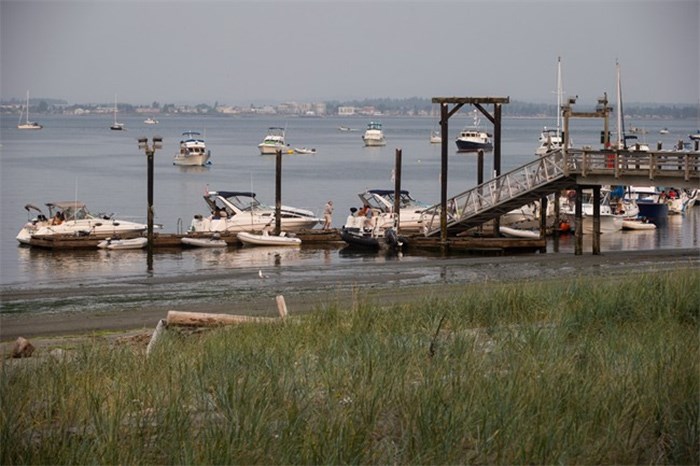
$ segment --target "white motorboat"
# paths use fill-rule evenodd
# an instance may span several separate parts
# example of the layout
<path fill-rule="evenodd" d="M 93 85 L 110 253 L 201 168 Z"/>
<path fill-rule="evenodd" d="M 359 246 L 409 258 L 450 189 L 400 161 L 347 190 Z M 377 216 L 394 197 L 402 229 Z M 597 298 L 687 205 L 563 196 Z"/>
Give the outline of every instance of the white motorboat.
<path fill-rule="evenodd" d="M 700 141 L 700 130 L 696 131 L 698 132 L 689 135 L 688 137 L 693 141 Z"/>
<path fill-rule="evenodd" d="M 459 152 L 474 152 L 479 150 L 483 150 L 487 151 L 492 149 L 493 147 L 490 135 L 479 127 L 480 121 L 476 110 L 474 110 L 473 123 L 472 127 L 467 127 L 462 130 L 455 141 Z"/>
<path fill-rule="evenodd" d="M 669 132 L 668 128 L 665 127 L 659 131 L 659 134 L 665 135 L 670 133 Z"/>
<path fill-rule="evenodd" d="M 147 225 L 113 218 L 113 214 L 107 215 L 101 214 L 95 215 L 89 212 L 83 202 L 75 201 L 46 203 L 50 214 L 45 216 L 39 207 L 29 204 L 24 207 L 29 212 L 35 211 L 39 214 L 25 224 L 15 238 L 22 244 L 30 244 L 31 236 L 56 236 L 61 235 L 88 236 L 96 238 L 123 237 L 142 233 L 147 229 Z"/>
<path fill-rule="evenodd" d="M 431 144 L 437 144 L 442 142 L 441 132 L 438 130 L 432 130 L 430 134 L 430 139 L 429 139 Z"/>
<path fill-rule="evenodd" d="M 226 247 L 229 245 L 217 234 L 213 234 L 215 235 L 204 237 L 190 237 L 190 236 L 181 238 L 181 242 L 185 245 L 190 246 L 204 248 L 213 248 Z"/>
<path fill-rule="evenodd" d="M 358 194 L 362 206 L 368 205 L 372 212 L 372 220 L 373 224 L 381 229 L 383 229 L 395 226 L 394 206 L 395 196 L 395 190 L 371 189 Z M 423 212 L 428 206 L 428 205 L 414 199 L 407 190 L 401 190 L 399 194 L 399 202 L 400 208 L 399 215 L 401 232 L 411 231 L 416 232 L 422 231 Z"/>
<path fill-rule="evenodd" d="M 253 233 L 242 231 L 237 233 L 238 238 L 245 246 L 300 246 L 302 241 L 296 237 L 288 236 L 285 231 L 279 234 L 281 235 L 271 235 L 267 230 L 263 230 L 262 233 Z"/>
<path fill-rule="evenodd" d="M 114 119 L 113 123 L 110 127 L 111 130 L 120 131 L 125 130 L 125 126 L 124 124 L 117 121 L 117 97 L 115 94 L 114 110 L 113 108 Z"/>
<path fill-rule="evenodd" d="M 44 127 L 37 122 L 29 121 L 29 91 L 27 91 L 26 96 L 26 104 L 25 111 L 20 113 L 19 121 L 18 122 L 17 128 L 23 130 L 34 130 L 41 129 Z M 25 120 L 26 121 L 22 122 L 22 118 L 23 112 L 25 115 Z"/>
<path fill-rule="evenodd" d="M 226 232 L 237 233 L 242 231 L 258 233 L 275 223 L 275 208 L 259 203 L 254 192 L 222 191 L 210 191 L 204 195 L 204 199 L 210 211 L 209 216 L 195 215 L 191 223 L 190 232 Z M 303 229 L 310 229 L 322 221 L 311 211 L 282 205 L 280 222 L 283 231 L 296 232 Z"/>
<path fill-rule="evenodd" d="M 610 205 L 610 191 L 605 191 L 603 196 L 601 196 L 599 208 L 600 230 L 601 233 L 613 233 L 622 229 L 622 221 L 627 217 L 624 215 L 618 215 L 614 214 Z M 593 233 L 594 227 L 593 223 L 594 208 L 592 190 L 583 190 L 582 209 L 583 232 L 587 234 Z M 575 225 L 575 202 L 569 199 L 565 200 L 561 200 L 561 216 L 571 225 Z"/>
<path fill-rule="evenodd" d="M 144 124 L 150 125 L 154 125 L 159 123 L 160 122 L 152 117 L 149 117 L 144 120 Z"/>
<path fill-rule="evenodd" d="M 204 140 L 199 132 L 193 131 L 187 131 L 182 134 L 182 138 L 179 144 L 179 151 L 175 156 L 173 160 L 173 165 L 184 166 L 204 166 L 210 163 L 210 152 L 207 148 Z"/>
<path fill-rule="evenodd" d="M 368 124 L 367 128 L 362 137 L 365 146 L 385 146 L 386 142 L 382 128 L 382 124 L 380 122 L 372 121 Z"/>
<path fill-rule="evenodd" d="M 110 237 L 103 240 L 98 243 L 97 247 L 101 249 L 117 250 L 136 249 L 142 249 L 146 247 L 148 240 L 146 237 L 129 238 L 128 239 L 112 238 Z"/>
<path fill-rule="evenodd" d="M 310 148 L 301 147 L 303 148 L 294 148 L 294 152 L 298 154 L 316 154 L 316 149 L 314 148 L 308 149 Z"/>
<path fill-rule="evenodd" d="M 261 155 L 272 154 L 276 154 L 277 151 L 286 152 L 289 150 L 286 145 L 285 140 L 285 129 L 278 127 L 270 127 L 263 141 L 258 145 Z"/>

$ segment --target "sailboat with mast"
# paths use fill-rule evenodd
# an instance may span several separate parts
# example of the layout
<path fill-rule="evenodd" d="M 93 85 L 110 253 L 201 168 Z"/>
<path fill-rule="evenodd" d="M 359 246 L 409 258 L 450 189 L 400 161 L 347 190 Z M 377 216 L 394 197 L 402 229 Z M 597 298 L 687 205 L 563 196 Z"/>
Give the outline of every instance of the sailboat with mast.
<path fill-rule="evenodd" d="M 114 121 L 112 125 L 110 127 L 111 130 L 120 131 L 125 130 L 125 126 L 124 124 L 117 121 L 117 97 L 115 93 L 114 109 L 113 114 L 114 112 Z"/>
<path fill-rule="evenodd" d="M 17 127 L 18 129 L 25 130 L 34 130 L 41 129 L 44 127 L 37 122 L 29 121 L 29 92 L 27 89 L 26 98 L 26 105 L 25 112 L 21 112 Z M 24 122 L 22 122 L 22 117 L 23 113 L 26 114 L 26 118 Z"/>
<path fill-rule="evenodd" d="M 558 57 L 557 68 L 557 110 L 556 108 L 557 118 L 556 129 L 544 127 L 538 140 L 539 141 L 539 145 L 535 152 L 537 156 L 543 156 L 552 151 L 560 150 L 564 144 L 561 129 L 561 109 L 563 92 L 562 88 L 561 65 L 561 57 Z M 569 139 L 569 147 L 571 147 L 571 142 Z"/>
<path fill-rule="evenodd" d="M 636 140 L 638 136 L 632 135 L 627 135 L 625 130 L 624 119 L 623 103 L 621 81 L 621 68 L 618 60 L 616 63 L 616 71 L 617 112 L 617 139 L 616 144 L 618 150 L 644 151 L 648 152 L 650 149 L 646 143 L 635 142 L 630 148 L 627 143 L 628 140 Z"/>

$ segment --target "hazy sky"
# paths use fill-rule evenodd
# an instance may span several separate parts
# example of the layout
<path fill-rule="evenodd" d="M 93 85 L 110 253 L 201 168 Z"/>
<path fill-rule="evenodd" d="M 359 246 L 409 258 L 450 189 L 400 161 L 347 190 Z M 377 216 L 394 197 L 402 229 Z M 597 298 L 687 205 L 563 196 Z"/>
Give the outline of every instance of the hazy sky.
<path fill-rule="evenodd" d="M 605 90 L 614 99 L 616 58 L 621 64 L 625 102 L 697 103 L 700 97 L 700 0 L 691 0 L 427 1 L 282 1 L 130 1 L 0 0 L 0 90 L 2 98 L 23 97 L 27 88 L 34 97 L 62 98 L 72 103 L 112 102 L 116 93 L 120 102 L 136 104 L 195 102 L 239 104 L 380 97 L 509 96 L 513 100 L 556 103 L 556 59 L 561 55 L 565 94 L 579 96 L 579 103 L 593 103 Z"/>

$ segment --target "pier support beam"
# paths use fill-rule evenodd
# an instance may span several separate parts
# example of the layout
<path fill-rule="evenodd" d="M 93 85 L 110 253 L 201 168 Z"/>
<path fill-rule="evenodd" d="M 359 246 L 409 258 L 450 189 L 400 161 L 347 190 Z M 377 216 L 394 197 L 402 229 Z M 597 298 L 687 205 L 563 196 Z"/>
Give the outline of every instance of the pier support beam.
<path fill-rule="evenodd" d="M 402 162 L 402 149 L 397 148 L 395 152 L 394 186 L 394 209 L 395 227 L 397 235 L 400 233 L 400 210 L 401 188 L 401 180 L 402 172 L 401 174 Z"/>
<path fill-rule="evenodd" d="M 593 231 L 592 254 L 595 255 L 600 255 L 600 225 L 600 208 L 601 186 L 593 186 Z"/>
<path fill-rule="evenodd" d="M 579 185 L 576 186 L 575 209 L 575 255 L 583 255 L 583 233 L 582 210 L 582 187 Z"/>
<path fill-rule="evenodd" d="M 281 184 L 282 162 L 282 154 L 281 150 L 276 150 L 276 161 L 275 184 L 275 229 L 274 234 L 278 236 L 281 234 Z"/>

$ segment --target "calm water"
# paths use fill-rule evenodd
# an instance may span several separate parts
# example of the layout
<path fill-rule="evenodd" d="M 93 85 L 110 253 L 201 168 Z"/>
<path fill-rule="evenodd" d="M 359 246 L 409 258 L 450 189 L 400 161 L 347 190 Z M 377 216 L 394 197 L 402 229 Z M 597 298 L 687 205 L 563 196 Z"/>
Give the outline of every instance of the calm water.
<path fill-rule="evenodd" d="M 429 133 L 438 123 L 438 118 L 381 117 L 388 143 L 384 148 L 363 148 L 361 136 L 369 118 L 209 117 L 159 116 L 159 126 L 143 125 L 143 117 L 119 117 L 127 125 L 127 132 L 110 131 L 111 116 L 38 116 L 33 117 L 45 126 L 41 131 L 17 131 L 15 116 L 2 116 L 0 155 L 1 209 L 0 242 L 0 285 L 9 286 L 57 285 L 71 281 L 92 282 L 146 274 L 145 253 L 138 251 L 49 252 L 19 247 L 14 237 L 28 217 L 23 205 L 30 203 L 40 206 L 49 201 L 80 199 L 94 212 L 114 213 L 117 217 L 146 222 L 146 156 L 137 147 L 138 136 L 164 136 L 164 147 L 155 154 L 155 219 L 167 233 L 187 228 L 193 215 L 207 212 L 202 196 L 206 190 L 254 190 L 262 202 L 274 204 L 275 156 L 260 156 L 257 147 L 269 126 L 287 126 L 287 141 L 291 146 L 316 148 L 316 155 L 288 155 L 283 158 L 282 194 L 283 204 L 314 210 L 320 218 L 326 200 L 332 199 L 335 205 L 334 226 L 342 225 L 350 207 L 358 205 L 357 193 L 368 188 L 393 188 L 392 176 L 395 148 L 403 149 L 402 186 L 418 199 L 430 204 L 439 202 L 440 146 L 429 144 Z M 340 250 L 303 248 L 297 251 L 235 250 L 220 251 L 202 250 L 169 251 L 155 254 L 154 274 L 162 276 L 243 267 L 281 266 L 294 263 L 346 265 L 357 261 L 388 260 L 382 257 L 342 254 Z M 626 232 L 603 237 L 602 250 L 697 247 L 700 228 L 698 207 L 685 216 L 672 218 L 665 228 L 650 232 Z M 502 174 L 532 159 L 542 125 L 555 125 L 553 119 L 505 119 L 503 129 Z M 186 130 L 200 130 L 212 153 L 212 167 L 173 167 L 172 163 L 181 133 Z M 695 131 L 693 121 L 634 121 L 627 124 L 648 129 L 647 142 L 652 145 L 661 140 L 666 148 Z M 451 141 L 448 191 L 452 196 L 473 186 L 476 181 L 476 156 L 456 153 Z M 570 126 L 575 145 L 597 145 L 602 121 L 576 120 Z M 467 114 L 450 119 L 451 140 L 471 119 Z M 573 238 L 563 238 L 559 253 L 573 252 Z M 492 170 L 493 158 L 489 153 L 484 159 L 487 173 Z M 353 132 L 339 132 L 339 125 L 354 128 Z M 667 136 L 657 134 L 662 126 L 671 130 Z M 403 260 L 420 261 L 420 256 L 404 256 Z M 590 237 L 585 250 L 590 252 Z"/>

